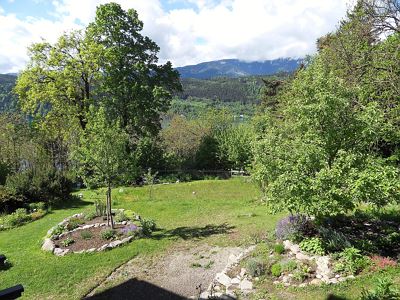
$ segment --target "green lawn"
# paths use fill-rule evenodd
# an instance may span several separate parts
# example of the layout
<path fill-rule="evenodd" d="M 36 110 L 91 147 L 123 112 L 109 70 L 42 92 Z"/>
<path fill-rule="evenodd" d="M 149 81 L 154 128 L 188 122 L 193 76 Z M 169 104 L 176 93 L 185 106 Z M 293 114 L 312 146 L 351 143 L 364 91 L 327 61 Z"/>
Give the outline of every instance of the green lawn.
<path fill-rule="evenodd" d="M 249 244 L 257 237 L 273 229 L 279 216 L 272 216 L 267 213 L 265 208 L 256 201 L 259 195 L 258 189 L 246 180 L 238 178 L 224 181 L 202 181 L 154 186 L 154 199 L 148 199 L 148 187 L 113 189 L 114 208 L 131 209 L 143 217 L 154 218 L 160 230 L 154 233 L 152 238 L 137 240 L 126 246 L 101 253 L 77 255 L 68 255 L 64 257 L 58 257 L 40 250 L 41 241 L 46 234 L 47 230 L 66 217 L 91 207 L 93 199 L 99 196 L 93 191 L 83 191 L 83 201 L 71 204 L 61 209 L 55 209 L 42 219 L 11 230 L 0 232 L 0 253 L 4 253 L 10 260 L 13 265 L 10 269 L 0 272 L 0 289 L 20 283 L 25 287 L 24 299 L 78 299 L 88 292 L 117 267 L 138 255 L 144 258 L 158 254 L 180 243 L 189 243 L 189 245 L 206 242 L 213 245 L 236 245 Z M 270 292 L 277 296 L 281 295 L 289 299 L 307 299 L 311 294 L 314 299 L 324 299 L 331 289 L 336 293 L 340 293 L 352 298 L 355 290 L 359 292 L 360 287 L 374 279 L 363 278 L 355 285 L 340 285 L 336 287 L 310 288 L 300 291 L 293 290 L 287 291 L 271 288 Z M 389 272 L 394 279 L 399 280 L 399 275 Z"/>

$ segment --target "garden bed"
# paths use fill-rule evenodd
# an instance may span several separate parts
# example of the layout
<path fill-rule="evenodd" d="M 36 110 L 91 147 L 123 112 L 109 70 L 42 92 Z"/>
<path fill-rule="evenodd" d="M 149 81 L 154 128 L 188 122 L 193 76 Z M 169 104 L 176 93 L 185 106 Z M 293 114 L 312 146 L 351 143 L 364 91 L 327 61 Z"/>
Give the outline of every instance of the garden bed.
<path fill-rule="evenodd" d="M 36 203 L 31 203 L 25 208 L 19 208 L 15 211 L 9 214 L 4 215 L 0 215 L 0 231 L 18 227 L 31 222 L 39 219 L 45 216 L 48 212 L 45 203 L 41 202 Z"/>
<path fill-rule="evenodd" d="M 93 214 L 77 214 L 65 219 L 61 222 L 49 230 L 42 246 L 42 250 L 51 252 L 58 256 L 63 256 L 70 253 L 98 252 L 114 248 L 130 242 L 136 238 L 148 235 L 155 229 L 155 225 L 153 221 L 149 220 L 143 220 L 137 216 L 130 219 L 124 214 L 124 210 L 114 210 L 113 213 L 119 221 L 114 223 L 114 228 L 108 227 L 104 216 L 93 216 Z"/>

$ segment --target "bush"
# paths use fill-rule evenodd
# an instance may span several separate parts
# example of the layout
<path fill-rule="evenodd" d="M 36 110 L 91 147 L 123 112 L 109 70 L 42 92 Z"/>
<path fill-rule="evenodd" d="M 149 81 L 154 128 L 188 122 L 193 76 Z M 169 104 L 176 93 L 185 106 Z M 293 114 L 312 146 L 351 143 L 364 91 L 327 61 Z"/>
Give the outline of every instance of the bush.
<path fill-rule="evenodd" d="M 92 232 L 87 230 L 84 230 L 83 232 L 82 230 L 80 234 L 81 236 L 84 240 L 90 240 L 93 236 Z"/>
<path fill-rule="evenodd" d="M 353 247 L 344 249 L 341 253 L 338 254 L 339 259 L 335 266 L 334 271 L 349 274 L 356 274 L 363 270 L 369 263 L 369 260 L 361 254 L 361 251 Z"/>
<path fill-rule="evenodd" d="M 57 226 L 53 228 L 51 235 L 58 235 L 62 234 L 65 230 L 66 228 L 62 225 L 57 225 Z"/>
<path fill-rule="evenodd" d="M 96 199 L 94 202 L 95 209 L 96 213 L 97 216 L 101 217 L 106 215 L 106 202 L 104 200 Z"/>
<path fill-rule="evenodd" d="M 284 253 L 285 249 L 283 244 L 275 244 L 274 247 L 274 252 L 278 254 L 280 254 Z"/>
<path fill-rule="evenodd" d="M 369 291 L 363 290 L 361 295 L 360 300 L 393 300 L 400 299 L 400 291 L 397 289 L 393 287 L 393 282 L 386 278 L 378 278 L 377 283 L 378 281 L 377 287 L 376 285 L 375 289 Z"/>
<path fill-rule="evenodd" d="M 283 240 L 291 240 L 297 242 L 302 240 L 305 235 L 309 234 L 312 227 L 310 221 L 306 216 L 298 214 L 299 215 L 291 215 L 281 219 L 277 224 L 276 229 L 276 235 L 278 239 Z"/>
<path fill-rule="evenodd" d="M 75 218 L 70 218 L 67 223 L 66 226 L 65 226 L 68 231 L 70 231 L 79 227 L 79 225 L 83 224 L 85 222 L 82 219 L 74 217 Z"/>
<path fill-rule="evenodd" d="M 96 212 L 92 211 L 90 211 L 85 213 L 84 214 L 84 219 L 88 221 L 90 221 L 97 217 L 97 216 Z"/>
<path fill-rule="evenodd" d="M 379 270 L 384 269 L 390 267 L 394 267 L 397 265 L 396 261 L 388 257 L 383 257 L 375 255 L 371 257 L 372 268 L 375 270 Z"/>
<path fill-rule="evenodd" d="M 39 209 L 39 210 L 36 211 L 31 213 L 30 215 L 32 220 L 33 221 L 37 220 L 41 218 L 45 215 L 46 215 L 47 211 Z"/>
<path fill-rule="evenodd" d="M 303 240 L 299 245 L 301 249 L 301 250 L 314 254 L 320 255 L 324 255 L 325 253 L 324 247 L 321 239 L 316 237 L 312 237 L 314 238 L 308 238 Z"/>
<path fill-rule="evenodd" d="M 282 272 L 291 272 L 296 269 L 297 265 L 297 264 L 295 260 L 290 260 L 285 263 L 281 264 Z"/>
<path fill-rule="evenodd" d="M 19 208 L 14 212 L 10 214 L 3 217 L 3 226 L 7 228 L 11 228 L 14 227 L 19 226 L 31 220 L 32 219 L 31 217 L 24 208 Z"/>
<path fill-rule="evenodd" d="M 260 276 L 264 274 L 265 270 L 265 266 L 261 258 L 251 258 L 247 261 L 246 268 L 247 270 L 252 277 Z"/>
<path fill-rule="evenodd" d="M 14 193 L 7 188 L 3 186 L 0 185 L 0 211 L 7 212 L 5 213 L 10 213 L 14 211 L 16 209 L 23 206 L 23 205 L 26 200 L 26 199 L 23 195 L 19 195 Z"/>
<path fill-rule="evenodd" d="M 280 263 L 276 263 L 271 266 L 271 270 L 270 270 L 272 275 L 276 277 L 279 277 L 282 273 L 282 268 Z"/>
<path fill-rule="evenodd" d="M 67 247 L 74 243 L 75 242 L 71 237 L 67 237 L 65 240 L 61 241 L 61 245 L 65 247 Z"/>
<path fill-rule="evenodd" d="M 30 212 L 34 212 L 40 210 L 44 211 L 45 209 L 46 211 L 46 203 L 44 202 L 39 202 L 35 203 L 30 203 L 28 204 L 28 208 Z"/>
<path fill-rule="evenodd" d="M 120 210 L 116 215 L 114 219 L 116 222 L 120 222 L 127 221 L 129 220 L 128 216 L 125 215 L 124 211 Z"/>
<path fill-rule="evenodd" d="M 141 219 L 140 221 L 142 229 L 142 231 L 145 236 L 149 236 L 156 228 L 156 224 L 154 220 L 150 219 Z"/>
<path fill-rule="evenodd" d="M 133 236 L 137 234 L 138 232 L 138 227 L 136 225 L 132 224 L 127 226 L 120 230 L 121 234 L 128 236 Z"/>
<path fill-rule="evenodd" d="M 104 240 L 109 240 L 114 238 L 116 233 L 114 229 L 108 228 L 110 229 L 106 229 L 101 232 L 101 238 Z"/>
<path fill-rule="evenodd" d="M 336 251 L 340 251 L 346 248 L 350 248 L 351 247 L 351 243 L 350 242 L 343 233 L 325 227 L 321 227 L 317 229 L 319 233 L 324 242 L 326 250 L 333 252 Z"/>

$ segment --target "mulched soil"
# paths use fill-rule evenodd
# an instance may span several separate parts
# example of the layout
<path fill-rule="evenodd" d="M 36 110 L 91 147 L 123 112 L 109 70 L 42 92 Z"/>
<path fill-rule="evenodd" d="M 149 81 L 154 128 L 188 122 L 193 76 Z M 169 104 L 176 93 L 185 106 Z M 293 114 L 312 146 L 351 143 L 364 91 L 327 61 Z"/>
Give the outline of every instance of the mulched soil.
<path fill-rule="evenodd" d="M 101 232 L 110 228 L 106 226 L 100 227 L 94 227 L 86 229 L 76 231 L 68 234 L 59 239 L 54 241 L 56 247 L 66 249 L 70 249 L 70 251 L 74 251 L 87 250 L 93 248 L 98 248 L 113 241 L 114 240 L 104 240 L 101 236 Z M 62 241 L 66 240 L 68 238 L 72 238 L 75 242 L 66 247 L 62 245 Z M 87 231 L 92 232 L 92 238 L 88 239 L 82 238 L 81 233 Z M 85 225 L 103 222 L 102 218 L 97 218 L 93 220 L 85 222 Z M 121 229 L 125 227 L 125 225 L 116 224 L 114 227 L 117 234 L 119 233 Z M 122 236 L 115 239 L 121 239 L 127 236 Z"/>

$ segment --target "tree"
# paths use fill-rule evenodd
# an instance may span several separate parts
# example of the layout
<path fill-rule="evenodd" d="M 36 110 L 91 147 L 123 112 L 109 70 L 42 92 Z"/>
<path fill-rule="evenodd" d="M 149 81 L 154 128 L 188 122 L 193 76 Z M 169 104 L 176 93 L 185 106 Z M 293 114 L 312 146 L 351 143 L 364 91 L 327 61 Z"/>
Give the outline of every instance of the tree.
<path fill-rule="evenodd" d="M 155 135 L 160 129 L 160 112 L 166 112 L 172 99 L 171 93 L 181 89 L 178 72 L 173 69 L 170 61 L 163 65 L 157 64 L 159 47 L 150 38 L 140 35 L 144 24 L 139 20 L 137 12 L 133 9 L 124 11 L 118 3 L 107 3 L 97 8 L 95 21 L 88 26 L 87 35 L 102 47 L 103 55 L 100 61 L 103 79 L 101 90 L 106 96 L 104 104 L 110 114 L 120 119 L 121 125 L 134 139 L 147 134 Z"/>
<path fill-rule="evenodd" d="M 113 220 L 111 210 L 111 187 L 114 182 L 118 182 L 121 175 L 125 173 L 125 169 L 127 165 L 127 156 L 126 147 L 128 140 L 127 135 L 120 126 L 119 122 L 112 122 L 107 119 L 105 109 L 101 107 L 96 110 L 94 107 L 91 107 L 85 132 L 80 138 L 80 143 L 76 147 L 72 153 L 72 157 L 78 164 L 80 168 L 80 174 L 86 182 L 94 182 L 106 185 L 107 189 L 106 195 L 107 207 L 107 224 L 113 228 Z"/>

